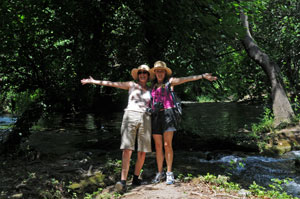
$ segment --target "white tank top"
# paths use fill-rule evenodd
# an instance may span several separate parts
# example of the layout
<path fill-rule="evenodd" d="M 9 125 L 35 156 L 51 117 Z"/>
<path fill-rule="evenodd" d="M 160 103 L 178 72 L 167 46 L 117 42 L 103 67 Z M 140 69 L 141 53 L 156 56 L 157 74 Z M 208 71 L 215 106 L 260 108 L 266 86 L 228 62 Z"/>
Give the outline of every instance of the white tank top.
<path fill-rule="evenodd" d="M 151 96 L 150 89 L 146 91 L 139 88 L 140 86 L 136 84 L 133 85 L 135 86 L 130 87 L 129 91 L 128 104 L 126 109 L 124 110 L 130 110 L 140 112 L 145 112 L 147 107 L 149 107 Z"/>

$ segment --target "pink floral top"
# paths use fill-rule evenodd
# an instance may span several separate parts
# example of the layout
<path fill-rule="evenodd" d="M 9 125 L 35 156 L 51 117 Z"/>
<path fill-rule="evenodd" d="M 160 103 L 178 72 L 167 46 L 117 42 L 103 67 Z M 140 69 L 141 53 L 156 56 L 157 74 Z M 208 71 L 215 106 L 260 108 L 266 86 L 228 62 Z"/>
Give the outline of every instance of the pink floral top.
<path fill-rule="evenodd" d="M 151 92 L 151 93 L 153 100 L 153 105 L 156 102 L 160 102 L 164 105 L 164 109 L 174 108 L 175 107 L 173 102 L 171 94 L 168 90 L 168 88 L 163 85 L 163 87 L 159 87 L 159 88 L 154 87 Z"/>

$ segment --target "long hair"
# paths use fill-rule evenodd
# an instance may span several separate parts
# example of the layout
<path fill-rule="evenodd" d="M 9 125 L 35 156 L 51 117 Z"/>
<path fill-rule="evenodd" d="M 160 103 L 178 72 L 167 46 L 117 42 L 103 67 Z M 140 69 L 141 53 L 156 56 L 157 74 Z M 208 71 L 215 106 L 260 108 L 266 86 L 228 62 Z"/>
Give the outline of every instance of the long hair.
<path fill-rule="evenodd" d="M 154 88 L 158 82 L 156 77 L 152 80 L 151 84 L 151 88 Z M 166 75 L 163 81 L 163 84 L 166 84 L 170 78 L 171 77 L 169 77 Z"/>

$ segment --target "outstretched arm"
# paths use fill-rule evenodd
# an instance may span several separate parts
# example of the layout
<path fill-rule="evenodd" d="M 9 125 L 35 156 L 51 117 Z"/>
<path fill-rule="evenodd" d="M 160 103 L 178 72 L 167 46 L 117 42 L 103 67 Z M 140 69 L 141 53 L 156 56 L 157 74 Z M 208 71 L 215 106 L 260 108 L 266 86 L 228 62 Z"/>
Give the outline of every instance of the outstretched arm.
<path fill-rule="evenodd" d="M 217 77 L 211 75 L 213 74 L 210 73 L 204 73 L 206 74 L 198 75 L 190 76 L 186 77 L 174 78 L 174 77 L 170 79 L 171 86 L 172 85 L 174 86 L 182 84 L 187 82 L 194 81 L 201 79 L 206 79 L 210 81 L 214 81 L 217 80 Z"/>
<path fill-rule="evenodd" d="M 82 79 L 81 81 L 82 85 L 89 84 L 94 84 L 98 85 L 114 87 L 126 90 L 128 90 L 133 82 L 116 82 L 101 80 L 96 80 L 91 77 L 91 76 L 87 79 Z"/>

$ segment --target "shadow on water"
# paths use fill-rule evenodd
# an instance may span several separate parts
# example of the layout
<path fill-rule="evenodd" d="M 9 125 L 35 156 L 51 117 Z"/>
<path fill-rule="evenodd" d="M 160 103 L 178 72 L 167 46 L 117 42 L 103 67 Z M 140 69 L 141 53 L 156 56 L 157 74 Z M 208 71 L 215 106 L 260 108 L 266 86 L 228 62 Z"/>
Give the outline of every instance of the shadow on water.
<path fill-rule="evenodd" d="M 174 170 L 177 175 L 181 173 L 185 174 L 190 173 L 195 176 L 199 174 L 204 175 L 208 173 L 216 175 L 230 175 L 232 180 L 248 187 L 254 181 L 261 185 L 267 186 L 273 178 L 283 179 L 289 177 L 296 180 L 285 188 L 297 197 L 300 186 L 300 171 L 295 165 L 295 159 L 300 157 L 300 152 L 295 151 L 289 153 L 282 157 L 273 158 L 260 156 L 255 153 L 244 152 L 238 151 L 238 147 L 231 147 L 234 137 L 238 137 L 241 129 L 246 126 L 250 127 L 252 123 L 258 122 L 263 113 L 263 107 L 251 105 L 232 103 L 192 103 L 188 104 L 184 104 L 184 109 L 183 121 L 179 130 L 174 137 Z M 32 148 L 42 153 L 59 155 L 79 151 L 99 150 L 108 151 L 118 149 L 120 144 L 120 129 L 123 113 L 123 111 L 101 115 L 89 113 L 89 114 L 82 113 L 75 115 L 54 115 L 47 119 L 40 120 L 32 129 L 32 134 L 29 143 Z M 150 153 L 145 163 L 145 171 L 148 167 L 153 170 L 155 162 L 155 155 Z"/>

